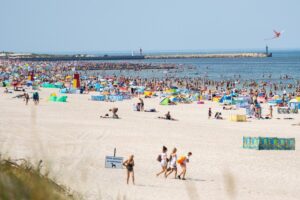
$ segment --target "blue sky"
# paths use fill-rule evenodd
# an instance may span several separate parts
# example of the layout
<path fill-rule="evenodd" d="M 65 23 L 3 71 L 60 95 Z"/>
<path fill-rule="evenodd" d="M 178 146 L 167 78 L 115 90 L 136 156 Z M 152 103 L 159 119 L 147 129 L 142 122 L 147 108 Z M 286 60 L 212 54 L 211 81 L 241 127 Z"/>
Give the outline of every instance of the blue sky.
<path fill-rule="evenodd" d="M 267 42 L 272 49 L 300 49 L 300 43 L 300 13 L 300 0 L 198 0 L 159 0 L 0 0 L 1 5 L 0 10 L 0 50 L 24 52 L 86 52 L 125 51 L 138 50 L 141 46 L 145 51 L 154 50 L 208 50 L 253 49 L 264 48 Z M 272 37 L 273 29 L 286 30 L 280 39 L 265 42 L 265 38 Z"/>

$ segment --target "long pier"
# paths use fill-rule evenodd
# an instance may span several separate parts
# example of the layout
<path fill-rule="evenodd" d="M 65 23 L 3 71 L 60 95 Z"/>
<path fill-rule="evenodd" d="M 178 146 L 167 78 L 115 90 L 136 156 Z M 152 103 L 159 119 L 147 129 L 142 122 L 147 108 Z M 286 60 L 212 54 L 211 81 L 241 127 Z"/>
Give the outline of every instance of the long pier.
<path fill-rule="evenodd" d="M 272 57 L 272 54 L 260 53 L 226 53 L 222 54 L 173 54 L 167 55 L 169 54 L 163 55 L 147 55 L 146 54 L 145 59 L 176 59 L 195 58 L 259 58 Z"/>

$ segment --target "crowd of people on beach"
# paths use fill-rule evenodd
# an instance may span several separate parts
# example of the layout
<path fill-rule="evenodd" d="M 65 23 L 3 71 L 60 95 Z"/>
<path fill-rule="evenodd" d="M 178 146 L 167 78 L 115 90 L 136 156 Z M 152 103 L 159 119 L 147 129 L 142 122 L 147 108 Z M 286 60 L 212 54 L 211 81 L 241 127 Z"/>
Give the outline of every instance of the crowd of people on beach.
<path fill-rule="evenodd" d="M 111 70 L 144 70 L 148 69 L 165 70 L 167 74 L 170 69 L 175 69 L 180 67 L 174 64 L 161 63 L 157 64 L 140 62 L 136 63 L 132 62 L 77 62 L 24 62 L 12 60 L 0 60 L 0 81 L 10 80 L 13 85 L 26 85 L 28 75 L 32 74 L 35 80 L 35 81 L 52 83 L 62 81 L 62 82 L 66 81 L 66 77 L 75 73 L 75 71 L 81 75 L 82 83 L 81 85 L 88 91 L 92 91 L 95 89 L 93 85 L 105 78 L 113 79 L 120 87 L 127 86 L 131 83 L 137 86 L 144 86 L 152 90 L 161 91 L 172 86 L 183 88 L 194 91 L 207 92 L 213 95 L 216 93 L 222 93 L 229 89 L 234 89 L 236 93 L 243 94 L 247 93 L 249 94 L 253 93 L 259 89 L 259 92 L 265 92 L 269 98 L 274 95 L 286 93 L 289 91 L 288 95 L 294 96 L 300 93 L 300 80 L 294 80 L 294 82 L 283 82 L 283 80 L 293 80 L 290 75 L 285 74 L 279 77 L 281 81 L 272 82 L 266 78 L 271 78 L 271 75 L 262 75 L 267 79 L 263 80 L 245 80 L 241 79 L 240 75 L 236 75 L 230 79 L 212 80 L 208 79 L 208 77 L 187 77 L 165 76 L 158 78 L 142 78 L 138 76 L 132 76 L 112 75 L 107 77 L 103 77 L 104 71 Z M 92 73 L 87 73 L 91 71 L 96 71 Z"/>
<path fill-rule="evenodd" d="M 43 83 L 61 83 L 61 88 L 67 91 L 72 87 L 71 81 L 73 73 L 79 73 L 81 85 L 79 89 L 81 94 L 87 94 L 92 91 L 98 91 L 97 84 L 99 85 L 105 82 L 109 84 L 108 94 L 118 95 L 126 92 L 129 94 L 129 98 L 138 97 L 140 101 L 133 105 L 133 111 L 157 112 L 156 108 L 145 109 L 144 102 L 140 95 L 139 87 L 144 87 L 147 91 L 158 92 L 162 92 L 174 88 L 178 88 L 182 90 L 187 90 L 190 94 L 197 93 L 201 96 L 205 95 L 208 96 L 208 100 L 212 100 L 216 97 L 221 95 L 233 93 L 239 96 L 246 95 L 250 97 L 249 102 L 250 107 L 248 115 L 253 118 L 262 119 L 262 109 L 260 105 L 262 98 L 264 102 L 279 95 L 282 100 L 282 106 L 287 106 L 287 101 L 300 95 L 300 80 L 293 79 L 291 75 L 285 74 L 280 76 L 280 81 L 270 81 L 272 74 L 261 74 L 267 80 L 242 80 L 240 75 L 234 75 L 233 79 L 221 80 L 211 80 L 206 77 L 175 77 L 167 76 L 159 78 L 150 77 L 144 78 L 137 76 L 114 75 L 110 76 L 103 76 L 102 72 L 95 72 L 92 76 L 87 76 L 88 72 L 92 70 L 136 70 L 155 69 L 168 70 L 179 67 L 173 64 L 156 64 L 137 62 L 139 63 L 129 62 L 84 62 L 80 61 L 68 62 L 25 62 L 13 60 L 0 60 L 0 80 L 7 94 L 17 90 L 25 93 L 15 97 L 23 97 L 27 105 L 30 98 L 28 92 L 25 92 L 25 87 L 31 85 L 37 88 Z M 39 100 L 38 93 L 36 90 L 31 97 L 37 106 Z M 168 111 L 164 116 L 160 116 L 159 119 L 175 120 Z M 269 106 L 269 115 L 264 118 L 268 119 L 273 117 L 273 107 Z M 221 111 L 214 114 L 214 119 L 223 119 Z M 113 118 L 119 118 L 117 114 L 117 108 L 112 108 Z M 222 110 L 231 110 L 236 108 L 230 106 L 224 106 Z M 176 105 L 176 103 L 168 99 L 168 105 Z M 212 118 L 212 111 L 209 109 L 208 118 Z M 8 85 L 13 86 L 13 91 L 8 89 Z M 291 82 L 283 82 L 283 80 L 294 80 Z M 188 103 L 183 97 L 182 103 Z M 108 114 L 106 113 L 102 118 L 107 118 Z M 145 98 L 151 97 L 146 95 Z"/>
<path fill-rule="evenodd" d="M 93 91 L 98 91 L 95 85 L 106 83 L 108 90 L 103 91 L 110 94 L 120 94 L 124 91 L 129 94 L 131 98 L 138 97 L 138 102 L 133 105 L 133 110 L 139 112 L 157 112 L 156 108 L 145 109 L 145 103 L 139 91 L 140 86 L 154 93 L 157 92 L 163 93 L 167 90 L 177 89 L 189 91 L 189 95 L 196 93 L 200 96 L 207 96 L 206 100 L 213 101 L 217 97 L 224 95 L 228 95 L 245 96 L 249 97 L 249 117 L 259 119 L 273 119 L 273 105 L 268 106 L 269 114 L 263 117 L 261 103 L 265 103 L 271 98 L 277 96 L 281 101 L 282 106 L 287 106 L 287 100 L 300 96 L 300 80 L 294 80 L 294 82 L 284 82 L 281 80 L 290 80 L 293 78 L 288 75 L 281 76 L 279 82 L 266 80 L 242 80 L 240 75 L 235 75 L 232 79 L 222 80 L 211 80 L 206 77 L 179 77 L 165 76 L 160 78 L 154 77 L 143 78 L 139 76 L 130 76 L 120 75 L 104 76 L 102 72 L 96 70 L 131 70 L 138 71 L 148 69 L 168 70 L 177 68 L 175 64 L 154 64 L 148 63 L 114 62 L 103 63 L 91 62 L 37 62 L 27 63 L 15 61 L 0 60 L 0 81 L 5 89 L 4 93 L 10 93 L 17 92 L 15 98 L 23 98 L 27 106 L 31 98 L 32 98 L 35 105 L 38 105 L 40 100 L 38 88 L 33 92 L 31 97 L 26 90 L 29 86 L 39 86 L 43 83 L 63 83 L 60 89 L 67 88 L 72 86 L 71 82 L 72 76 L 75 72 L 79 74 L 81 85 L 79 89 L 81 94 L 87 94 Z M 158 155 L 157 160 L 160 164 L 161 170 L 155 176 L 163 175 L 166 178 L 173 174 L 175 179 L 186 180 L 187 165 L 193 152 L 188 152 L 187 155 L 178 157 L 176 148 L 168 155 L 168 148 L 163 145 L 162 152 Z M 134 182 L 134 155 L 131 155 L 123 164 L 127 170 L 127 185 L 131 176 L 133 184 Z M 105 118 L 120 119 L 118 113 L 119 107 L 113 107 L 107 112 L 99 118 Z M 212 108 L 208 108 L 208 119 L 212 118 L 219 120 L 224 119 L 221 112 L 217 110 L 214 115 Z M 177 121 L 169 111 L 165 114 L 158 119 Z M 223 110 L 235 110 L 235 106 L 223 104 Z M 176 105 L 176 103 L 168 99 L 167 105 Z M 273 76 L 271 75 L 263 75 L 263 78 L 269 79 Z M 144 95 L 144 98 L 151 98 L 151 95 Z M 88 72 L 92 70 L 95 71 L 92 75 Z M 178 165 L 181 169 L 181 173 L 178 172 Z M 12 86 L 13 90 L 7 88 Z M 182 101 L 182 103 L 190 103 L 188 102 Z"/>
<path fill-rule="evenodd" d="M 175 87 L 183 90 L 187 90 L 191 93 L 199 93 L 200 96 L 207 95 L 209 100 L 213 100 L 216 96 L 233 93 L 237 95 L 246 95 L 250 97 L 250 106 L 249 115 L 254 118 L 258 119 L 262 118 L 260 103 L 262 94 L 265 101 L 276 96 L 280 96 L 283 106 L 287 106 L 287 99 L 292 99 L 300 95 L 300 80 L 294 80 L 294 82 L 272 82 L 268 80 L 242 80 L 240 75 L 234 75 L 233 79 L 223 80 L 211 80 L 206 77 L 180 77 L 142 78 L 138 76 L 132 76 L 116 75 L 104 77 L 99 71 L 90 76 L 86 76 L 86 72 L 94 69 L 105 70 L 123 70 L 137 69 L 141 70 L 156 67 L 166 70 L 178 67 L 172 64 L 160 64 L 123 62 L 33 62 L 27 63 L 14 60 L 0 60 L 0 80 L 7 94 L 13 92 L 7 88 L 9 85 L 13 86 L 13 91 L 24 91 L 24 95 L 17 95 L 17 97 L 24 97 L 27 106 L 30 97 L 24 88 L 29 85 L 37 87 L 45 82 L 50 83 L 54 83 L 61 82 L 61 88 L 69 89 L 72 85 L 71 82 L 72 76 L 76 71 L 80 76 L 81 85 L 79 89 L 81 94 L 87 94 L 92 91 L 98 91 L 96 85 L 102 84 L 104 80 L 110 84 L 108 93 L 117 95 L 127 91 L 130 97 L 139 97 L 139 102 L 133 105 L 133 111 L 157 112 L 156 108 L 145 109 L 143 100 L 140 96 L 139 87 L 143 87 L 149 91 L 156 92 L 162 92 Z M 168 111 L 164 116 L 158 117 L 161 119 L 174 120 Z M 31 96 L 37 106 L 39 98 L 37 91 Z M 280 76 L 280 80 L 288 80 L 292 79 L 291 75 L 285 74 Z M 273 118 L 273 107 L 269 106 L 269 114 L 266 118 Z M 213 118 L 222 119 L 222 112 L 216 112 Z M 113 118 L 118 118 L 117 109 L 112 109 Z M 262 77 L 268 79 L 272 78 L 272 74 L 262 74 Z M 232 107 L 224 106 L 222 110 L 231 110 L 236 108 Z M 167 105 L 177 105 L 170 98 Z M 209 119 L 213 113 L 209 110 Z M 109 117 L 106 113 L 103 118 Z M 150 97 L 145 95 L 145 98 Z"/>

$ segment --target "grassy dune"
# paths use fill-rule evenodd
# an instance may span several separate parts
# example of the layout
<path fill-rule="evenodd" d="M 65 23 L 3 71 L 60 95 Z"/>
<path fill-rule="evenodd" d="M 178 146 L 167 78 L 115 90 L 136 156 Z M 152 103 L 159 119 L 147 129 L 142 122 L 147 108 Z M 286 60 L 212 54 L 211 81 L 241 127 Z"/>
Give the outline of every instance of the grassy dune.
<path fill-rule="evenodd" d="M 0 159 L 0 199 L 3 200 L 53 200 L 71 200 L 75 199 L 73 195 L 70 195 L 65 187 L 59 185 L 49 178 L 47 176 L 47 172 L 45 176 L 41 172 L 41 167 L 42 161 L 35 167 L 30 163 L 28 161 L 24 160 L 13 161 L 8 159 Z"/>

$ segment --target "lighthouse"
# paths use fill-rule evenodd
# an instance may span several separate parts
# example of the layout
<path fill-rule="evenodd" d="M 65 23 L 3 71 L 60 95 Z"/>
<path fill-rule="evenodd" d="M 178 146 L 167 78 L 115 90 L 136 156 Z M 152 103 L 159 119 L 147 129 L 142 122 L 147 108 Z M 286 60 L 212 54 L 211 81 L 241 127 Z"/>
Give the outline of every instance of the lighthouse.
<path fill-rule="evenodd" d="M 269 49 L 267 44 L 266 47 L 266 52 L 265 53 L 267 57 L 272 57 L 272 53 L 269 53 Z"/>
<path fill-rule="evenodd" d="M 140 51 L 140 56 L 144 55 L 143 54 L 143 51 L 141 47 L 139 51 Z"/>

